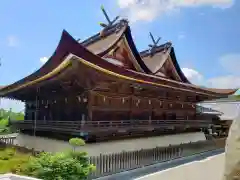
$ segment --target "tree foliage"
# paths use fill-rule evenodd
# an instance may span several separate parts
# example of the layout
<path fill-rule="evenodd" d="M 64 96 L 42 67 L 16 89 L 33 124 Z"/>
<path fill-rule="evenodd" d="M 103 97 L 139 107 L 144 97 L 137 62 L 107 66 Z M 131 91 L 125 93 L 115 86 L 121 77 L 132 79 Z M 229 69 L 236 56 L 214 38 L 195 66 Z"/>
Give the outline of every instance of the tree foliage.
<path fill-rule="evenodd" d="M 9 127 L 10 125 L 9 119 L 14 120 L 24 120 L 24 114 L 20 112 L 16 113 L 17 112 L 12 112 L 11 109 L 9 110 L 0 109 L 0 134 L 5 134 L 12 133 L 12 129 Z"/>
<path fill-rule="evenodd" d="M 28 163 L 23 166 L 17 173 L 21 174 L 42 179 L 47 180 L 82 180 L 87 179 L 88 175 L 93 171 L 95 170 L 95 166 L 89 163 L 89 159 L 86 152 L 80 152 L 73 150 L 72 151 L 55 153 L 41 153 L 39 156 L 35 157 L 31 157 L 31 158 Z M 82 139 L 74 138 L 68 141 L 75 147 L 84 145 L 85 143 Z"/>
<path fill-rule="evenodd" d="M 13 112 L 11 109 L 9 110 L 0 109 L 0 120 L 3 119 L 7 119 L 9 118 L 15 120 L 24 120 L 24 114 L 21 112 Z"/>

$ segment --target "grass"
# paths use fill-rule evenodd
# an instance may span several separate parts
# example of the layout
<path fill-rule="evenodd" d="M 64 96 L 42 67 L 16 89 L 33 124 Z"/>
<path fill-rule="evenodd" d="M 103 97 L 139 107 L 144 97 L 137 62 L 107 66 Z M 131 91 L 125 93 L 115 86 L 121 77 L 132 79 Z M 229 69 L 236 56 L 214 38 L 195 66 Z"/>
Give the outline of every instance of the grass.
<path fill-rule="evenodd" d="M 17 169 L 18 169 L 26 163 L 27 163 L 30 157 L 30 154 L 24 154 L 16 151 L 15 149 L 11 148 L 7 148 L 5 149 L 0 149 L 0 174 L 3 174 L 11 172 L 16 173 L 17 173 Z"/>

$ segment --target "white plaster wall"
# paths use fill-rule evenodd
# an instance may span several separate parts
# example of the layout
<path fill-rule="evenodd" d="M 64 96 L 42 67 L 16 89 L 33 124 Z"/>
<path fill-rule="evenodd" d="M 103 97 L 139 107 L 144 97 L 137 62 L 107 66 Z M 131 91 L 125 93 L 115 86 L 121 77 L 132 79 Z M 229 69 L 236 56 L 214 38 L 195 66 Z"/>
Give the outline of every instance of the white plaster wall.
<path fill-rule="evenodd" d="M 134 180 L 222 180 L 223 176 L 224 166 L 224 154 L 220 154 L 220 155 L 213 156 L 206 159 L 200 161 L 196 161 L 179 166 L 159 172 L 144 176 Z"/>
<path fill-rule="evenodd" d="M 219 117 L 223 120 L 232 120 L 236 118 L 237 117 L 240 110 L 240 102 L 204 102 L 206 103 L 202 103 L 198 104 L 200 105 L 207 108 L 213 108 L 211 109 L 219 111 L 225 114 Z"/>
<path fill-rule="evenodd" d="M 204 140 L 206 139 L 204 133 L 199 132 L 195 133 L 189 133 L 173 135 L 143 138 L 123 140 L 119 141 L 105 142 L 90 144 L 84 146 L 79 148 L 86 151 L 91 155 L 99 155 L 100 153 L 105 154 L 120 152 L 125 151 L 130 151 L 139 150 L 143 148 L 153 148 L 157 146 L 162 147 L 167 146 L 170 144 L 174 145 L 182 143 L 194 142 Z M 42 150 L 52 152 L 62 151 L 71 148 L 67 142 L 56 140 L 40 137 L 35 137 L 23 134 L 19 134 L 15 142 L 17 144 L 31 148 L 34 148 L 38 150 Z"/>

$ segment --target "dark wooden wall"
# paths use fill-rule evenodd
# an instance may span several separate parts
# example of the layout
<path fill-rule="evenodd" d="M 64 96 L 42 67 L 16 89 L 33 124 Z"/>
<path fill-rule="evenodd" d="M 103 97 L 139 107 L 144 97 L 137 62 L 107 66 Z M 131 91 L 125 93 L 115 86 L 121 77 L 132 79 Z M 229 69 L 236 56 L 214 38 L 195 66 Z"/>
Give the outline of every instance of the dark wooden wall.
<path fill-rule="evenodd" d="M 32 120 L 36 118 L 38 119 L 36 120 L 43 120 L 70 121 L 75 121 L 85 119 L 87 119 L 88 114 L 87 111 L 87 101 L 81 96 L 72 95 L 70 92 L 67 96 L 57 97 L 55 99 L 47 100 L 41 100 L 33 101 L 26 102 L 25 120 Z"/>
<path fill-rule="evenodd" d="M 168 89 L 159 89 L 161 88 L 152 89 L 145 87 L 140 87 L 132 84 L 122 83 L 108 84 L 106 83 L 93 90 L 82 92 L 80 94 L 69 91 L 63 94 L 59 93 L 57 95 L 46 98 L 37 99 L 37 104 L 36 100 L 28 101 L 26 103 L 26 108 L 25 119 L 30 121 L 34 119 L 48 121 L 46 120 L 67 121 L 78 121 L 82 120 L 105 121 L 132 120 L 130 119 L 139 120 L 176 120 L 174 119 L 188 120 L 198 119 L 201 120 L 209 118 L 196 113 L 196 103 L 201 97 L 197 96 L 196 94 L 184 93 L 180 91 L 172 91 Z"/>
<path fill-rule="evenodd" d="M 93 91 L 89 92 L 89 102 L 88 106 L 89 108 L 90 120 L 96 121 L 100 120 L 104 121 L 109 120 L 127 120 L 131 119 L 142 120 L 159 120 L 168 119 L 172 120 L 177 119 L 207 119 L 202 115 L 196 114 L 196 103 L 199 97 L 195 94 L 185 94 L 180 92 L 168 91 L 162 89 L 158 89 L 154 90 L 137 88 L 126 84 L 119 84 L 113 86 L 108 89 L 101 90 L 101 88 Z"/>

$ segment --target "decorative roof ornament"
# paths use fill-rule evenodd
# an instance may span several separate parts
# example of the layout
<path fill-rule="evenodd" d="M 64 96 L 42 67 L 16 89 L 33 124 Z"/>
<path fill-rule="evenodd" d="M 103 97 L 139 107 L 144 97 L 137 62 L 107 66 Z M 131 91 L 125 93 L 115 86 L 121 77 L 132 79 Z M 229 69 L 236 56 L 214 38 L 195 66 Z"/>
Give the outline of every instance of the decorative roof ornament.
<path fill-rule="evenodd" d="M 149 33 L 152 41 L 154 43 L 152 44 L 147 45 L 151 48 L 149 50 L 151 54 L 152 57 L 156 52 L 157 44 L 158 44 L 161 38 L 160 36 L 156 41 L 154 38 L 151 32 Z"/>
<path fill-rule="evenodd" d="M 104 31 L 105 31 L 111 28 L 119 18 L 119 16 L 117 16 L 111 21 L 106 11 L 105 10 L 104 6 L 102 4 L 101 9 L 102 11 L 108 23 L 108 24 L 103 23 L 99 23 L 101 27 L 102 26 L 104 28 L 100 34 L 101 34 L 102 37 L 104 35 Z"/>
<path fill-rule="evenodd" d="M 164 45 L 164 53 L 168 52 L 168 50 L 170 50 L 172 47 L 172 43 L 173 42 L 169 41 Z M 171 51 L 169 51 L 169 52 L 170 52 Z"/>
<path fill-rule="evenodd" d="M 116 31 L 114 32 L 118 33 L 121 29 L 122 27 L 128 25 L 129 22 L 128 19 L 121 19 L 119 23 L 117 24 Z"/>

